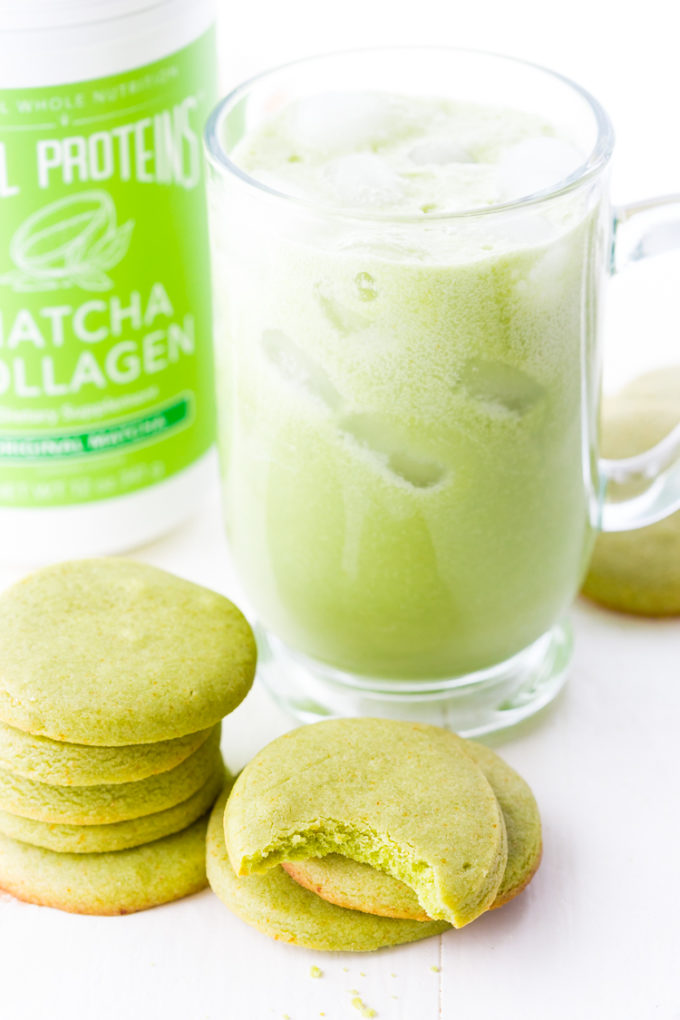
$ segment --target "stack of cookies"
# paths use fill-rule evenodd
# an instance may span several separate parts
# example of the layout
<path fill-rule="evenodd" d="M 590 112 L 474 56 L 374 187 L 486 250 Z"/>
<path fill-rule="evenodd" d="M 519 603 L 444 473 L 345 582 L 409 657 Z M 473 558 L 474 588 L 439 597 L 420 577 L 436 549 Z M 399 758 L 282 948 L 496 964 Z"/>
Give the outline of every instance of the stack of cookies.
<path fill-rule="evenodd" d="M 82 913 L 123 914 L 179 898 L 205 887 L 206 815 L 225 783 L 226 775 L 220 752 L 220 720 L 243 700 L 253 681 L 256 654 L 252 632 L 239 610 L 224 597 L 153 567 L 118 559 L 93 559 L 51 566 L 30 576 L 0 595 L 0 887 L 24 900 Z"/>
<path fill-rule="evenodd" d="M 208 877 L 213 890 L 236 915 L 275 938 L 320 950 L 365 951 L 416 940 L 470 923 L 485 911 L 505 904 L 527 885 L 541 861 L 541 822 L 534 797 L 524 780 L 493 751 L 437 727 L 380 719 L 328 720 L 290 732 L 267 746 L 244 769 L 228 795 L 226 790 L 215 805 L 207 832 Z"/>

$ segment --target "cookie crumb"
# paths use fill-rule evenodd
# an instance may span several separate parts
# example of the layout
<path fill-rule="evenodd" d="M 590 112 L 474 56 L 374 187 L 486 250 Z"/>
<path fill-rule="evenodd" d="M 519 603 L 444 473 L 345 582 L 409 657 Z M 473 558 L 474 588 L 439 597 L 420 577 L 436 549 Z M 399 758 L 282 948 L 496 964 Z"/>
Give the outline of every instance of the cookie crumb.
<path fill-rule="evenodd" d="M 373 1009 L 369 1007 L 362 1001 L 360 997 L 356 996 L 351 1000 L 351 1004 L 356 1010 L 360 1012 L 362 1016 L 368 1020 L 377 1016 L 377 1012 Z"/>
<path fill-rule="evenodd" d="M 318 966 L 314 965 L 310 967 L 310 976 L 313 978 L 320 978 L 323 976 L 323 972 Z"/>

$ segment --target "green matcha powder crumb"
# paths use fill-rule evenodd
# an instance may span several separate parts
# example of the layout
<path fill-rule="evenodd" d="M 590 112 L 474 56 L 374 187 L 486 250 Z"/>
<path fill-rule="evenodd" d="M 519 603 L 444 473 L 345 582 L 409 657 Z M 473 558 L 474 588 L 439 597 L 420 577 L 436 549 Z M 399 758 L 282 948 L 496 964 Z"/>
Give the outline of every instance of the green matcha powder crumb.
<path fill-rule="evenodd" d="M 351 1003 L 354 1008 L 361 1013 L 362 1017 L 370 1019 L 375 1017 L 378 1015 L 376 1011 L 368 1006 L 357 996 L 351 1000 Z"/>
<path fill-rule="evenodd" d="M 313 978 L 321 978 L 323 975 L 323 971 L 319 967 L 314 965 L 310 969 L 310 976 Z"/>

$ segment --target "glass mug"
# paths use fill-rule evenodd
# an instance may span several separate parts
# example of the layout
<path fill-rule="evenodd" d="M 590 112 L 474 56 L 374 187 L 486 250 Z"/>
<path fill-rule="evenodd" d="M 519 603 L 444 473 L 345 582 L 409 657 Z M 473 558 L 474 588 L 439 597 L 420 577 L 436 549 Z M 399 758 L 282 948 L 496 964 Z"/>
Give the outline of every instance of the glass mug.
<path fill-rule="evenodd" d="M 215 296 L 218 407 L 225 522 L 238 579 L 257 624 L 261 677 L 277 699 L 306 722 L 334 714 L 388 715 L 437 722 L 472 736 L 513 724 L 551 701 L 564 681 L 572 649 L 565 615 L 581 584 L 597 530 L 624 530 L 650 524 L 680 506 L 680 428 L 650 452 L 624 461 L 598 461 L 601 295 L 607 273 L 656 251 L 680 246 L 679 197 L 655 200 L 610 212 L 607 191 L 613 133 L 605 111 L 583 88 L 550 71 L 515 60 L 466 51 L 406 48 L 348 53 L 310 59 L 263 74 L 233 91 L 215 110 L 206 129 Z M 523 110 L 564 125 L 588 159 L 558 184 L 520 200 L 461 212 L 419 216 L 348 210 L 285 194 L 243 172 L 230 158 L 236 143 L 275 111 L 301 97 L 349 89 L 444 97 Z"/>

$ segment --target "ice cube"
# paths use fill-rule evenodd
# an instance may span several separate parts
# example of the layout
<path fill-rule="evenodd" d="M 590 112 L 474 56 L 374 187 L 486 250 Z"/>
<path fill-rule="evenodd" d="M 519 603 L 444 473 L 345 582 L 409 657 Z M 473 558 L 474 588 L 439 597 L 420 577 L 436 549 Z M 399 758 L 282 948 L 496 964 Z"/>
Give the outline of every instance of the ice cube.
<path fill-rule="evenodd" d="M 435 462 L 425 459 L 408 450 L 400 450 L 391 454 L 388 460 L 388 468 L 396 475 L 416 488 L 429 488 L 439 483 L 444 475 L 444 468 Z"/>
<path fill-rule="evenodd" d="M 281 330 L 265 330 L 261 339 L 263 352 L 270 364 L 274 366 L 286 382 L 297 385 L 309 395 L 321 401 L 332 411 L 337 411 L 341 407 L 342 398 L 323 367 Z"/>
<path fill-rule="evenodd" d="M 493 412 L 500 412 L 519 417 L 527 413 L 544 395 L 544 387 L 523 370 L 504 362 L 475 357 L 467 361 L 461 373 L 460 382 L 469 396 L 485 405 Z"/>
<path fill-rule="evenodd" d="M 467 163 L 476 162 L 470 154 L 460 143 L 453 139 L 443 138 L 433 138 L 419 143 L 412 148 L 409 154 L 411 161 L 418 165 L 458 163 Z"/>
<path fill-rule="evenodd" d="M 353 151 L 384 140 L 392 130 L 395 120 L 395 105 L 389 96 L 362 92 L 326 92 L 299 100 L 294 106 L 291 127 L 294 140 L 302 146 L 324 152 Z"/>
<path fill-rule="evenodd" d="M 388 420 L 381 416 L 371 413 L 355 413 L 344 417 L 340 423 L 342 431 L 377 456 L 380 463 L 396 476 L 417 488 L 429 488 L 440 482 L 446 472 L 443 466 L 415 449 L 407 437 Z"/>
<path fill-rule="evenodd" d="M 325 315 L 333 327 L 345 335 L 365 329 L 370 324 L 370 320 L 360 312 L 347 304 L 342 302 L 334 295 L 330 286 L 319 282 L 315 287 L 315 294 Z"/>
<path fill-rule="evenodd" d="M 527 139 L 512 146 L 501 157 L 498 167 L 500 188 L 506 200 L 524 197 L 558 184 L 570 176 L 583 162 L 583 155 L 573 145 L 562 139 L 545 136 L 539 138 Z"/>
<path fill-rule="evenodd" d="M 352 207 L 388 205 L 399 201 L 403 194 L 403 184 L 398 175 L 385 161 L 375 154 L 357 153 L 338 158 L 329 164 L 326 170 L 327 177 L 331 184 L 337 200 L 344 205 Z"/>
<path fill-rule="evenodd" d="M 562 240 L 553 241 L 546 249 L 544 254 L 536 261 L 526 278 L 530 300 L 538 307 L 550 308 L 558 307 L 573 284 L 573 274 L 580 271 L 580 264 L 582 256 L 580 246 L 575 246 L 572 239 L 568 237 Z"/>

